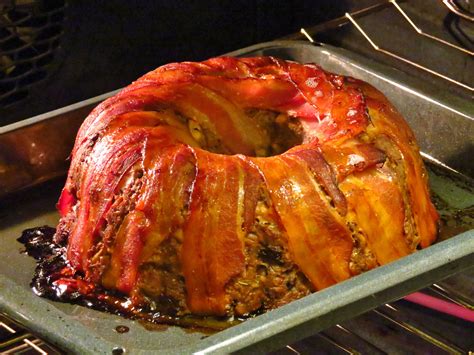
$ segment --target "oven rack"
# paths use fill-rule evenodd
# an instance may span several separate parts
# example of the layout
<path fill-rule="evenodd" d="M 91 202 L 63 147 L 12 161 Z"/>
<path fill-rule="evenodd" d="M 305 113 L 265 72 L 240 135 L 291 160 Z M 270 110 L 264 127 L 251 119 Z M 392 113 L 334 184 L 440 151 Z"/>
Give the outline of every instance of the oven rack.
<path fill-rule="evenodd" d="M 358 354 L 364 353 L 379 354 L 394 351 L 401 350 L 396 342 L 402 339 L 410 339 L 411 344 L 431 353 L 466 354 L 474 350 L 466 339 L 450 339 L 449 334 L 463 328 L 474 330 L 474 324 L 469 322 L 416 306 L 402 299 L 398 301 L 383 305 L 353 320 L 342 323 L 325 330 L 301 341 L 288 345 L 284 348 L 272 353 L 289 355 L 315 353 L 321 352 L 325 353 Z M 0 354 L 63 354 L 64 352 L 31 333 L 25 328 L 5 315 L 0 314 Z M 470 310 L 474 310 L 474 300 L 454 294 L 444 283 L 443 281 L 424 290 L 423 293 L 432 295 L 439 299 L 458 304 Z M 434 317 L 442 317 L 440 324 L 447 328 L 446 337 L 435 333 L 429 323 Z M 369 336 L 372 331 L 379 331 L 382 335 L 378 342 Z M 392 336 L 382 333 L 387 329 L 393 332 Z M 411 310 L 411 316 L 407 317 L 407 310 Z"/>
<path fill-rule="evenodd" d="M 24 327 L 10 319 L 6 315 L 0 314 L 0 354 L 39 354 L 43 355 L 52 354 L 62 354 L 59 350 L 44 341 L 40 338 L 32 334 Z"/>
<path fill-rule="evenodd" d="M 363 28 L 357 19 L 364 17 L 391 6 L 404 18 L 407 24 L 413 29 L 413 33 L 417 36 L 423 37 L 436 42 L 444 46 L 457 50 L 470 57 L 474 57 L 474 52 L 462 46 L 457 45 L 432 34 L 428 33 L 419 27 L 415 22 L 399 4 L 396 0 L 387 0 L 351 13 L 346 12 L 344 16 L 313 27 L 309 29 L 301 28 L 300 32 L 306 39 L 312 43 L 316 43 L 314 36 L 321 32 L 348 24 L 352 24 L 365 39 L 374 51 L 378 52 L 423 71 L 464 89 L 471 93 L 474 93 L 474 87 L 469 84 L 453 78 L 449 76 L 410 59 L 405 56 L 384 48 L 375 42 L 367 30 Z M 468 12 L 461 9 L 453 0 L 443 0 L 443 4 L 453 13 L 458 16 L 469 21 L 474 21 L 474 16 Z"/>

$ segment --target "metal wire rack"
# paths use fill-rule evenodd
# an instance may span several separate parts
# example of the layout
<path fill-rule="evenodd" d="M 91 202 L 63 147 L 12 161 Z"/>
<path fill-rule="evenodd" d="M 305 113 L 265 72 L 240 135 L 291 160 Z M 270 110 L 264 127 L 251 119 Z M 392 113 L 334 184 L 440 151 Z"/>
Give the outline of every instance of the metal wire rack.
<path fill-rule="evenodd" d="M 40 354 L 44 355 L 51 354 L 61 354 L 60 351 L 32 334 L 25 328 L 0 313 L 0 354 Z"/>
<path fill-rule="evenodd" d="M 407 353 L 454 354 L 472 354 L 474 343 L 472 336 L 474 329 L 473 323 L 447 316 L 418 307 L 403 300 L 382 305 L 376 309 L 357 317 L 352 320 L 337 325 L 302 341 L 289 345 L 285 348 L 275 352 L 272 354 L 289 354 L 328 353 L 363 354 Z M 447 290 L 442 282 L 423 290 L 423 293 L 435 295 L 440 299 L 461 304 L 468 309 L 473 309 L 473 299 L 466 299 L 458 296 Z M 471 278 L 471 287 L 474 285 Z"/>
<path fill-rule="evenodd" d="M 391 6 L 405 19 L 408 25 L 412 27 L 416 35 L 435 41 L 443 45 L 457 50 L 469 56 L 474 56 L 474 52 L 468 49 L 445 40 L 439 37 L 426 32 L 416 25 L 412 18 L 403 10 L 396 0 L 388 0 L 388 1 L 380 3 L 353 13 L 345 13 L 344 17 L 339 19 L 334 20 L 326 27 L 321 27 L 314 28 L 310 31 L 304 28 L 301 29 L 301 33 L 312 43 L 316 42 L 310 33 L 316 33 L 331 27 L 340 26 L 350 22 L 366 40 L 374 50 L 396 59 L 418 69 L 431 74 L 469 91 L 474 93 L 474 87 L 468 84 L 455 79 L 445 74 L 409 59 L 405 56 L 386 49 L 375 43 L 371 36 L 360 24 L 357 19 L 386 7 Z M 461 17 L 470 21 L 474 21 L 474 16 L 465 10 L 461 10 L 455 2 L 448 0 L 444 0 L 443 2 L 449 10 Z"/>
<path fill-rule="evenodd" d="M 64 11 L 67 4 L 64 0 L 13 0 L 0 2 L 0 108 L 8 107 L 23 100 L 27 97 L 32 86 L 47 78 L 51 73 L 58 56 L 60 41 L 63 31 Z"/>

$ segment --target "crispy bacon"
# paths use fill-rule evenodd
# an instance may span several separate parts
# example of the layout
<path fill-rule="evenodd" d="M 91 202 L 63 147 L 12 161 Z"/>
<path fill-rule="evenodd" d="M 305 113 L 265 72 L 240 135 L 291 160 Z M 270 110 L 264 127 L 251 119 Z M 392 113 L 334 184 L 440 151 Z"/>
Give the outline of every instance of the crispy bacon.
<path fill-rule="evenodd" d="M 405 174 L 407 191 L 409 191 L 409 198 L 420 240 L 420 243 L 423 248 L 427 247 L 435 241 L 437 234 L 437 223 L 439 216 L 430 198 L 427 181 L 428 177 L 424 166 L 419 154 L 419 150 L 413 133 L 406 122 L 403 118 L 383 95 L 369 84 L 357 81 L 357 85 L 366 97 L 368 109 L 371 115 L 374 129 L 374 135 L 387 135 L 395 145 L 403 158 L 402 164 Z"/>
<path fill-rule="evenodd" d="M 348 176 L 356 172 L 360 172 L 377 165 L 383 164 L 386 160 L 386 156 L 384 152 L 378 149 L 372 143 L 363 143 L 356 139 L 349 139 L 342 142 L 335 142 L 332 144 L 326 144 L 321 146 L 324 157 L 330 164 L 333 167 L 337 177 L 337 181 L 341 182 Z"/>
<path fill-rule="evenodd" d="M 288 234 L 290 250 L 296 263 L 306 275 L 316 289 L 321 289 L 350 277 L 349 262 L 353 244 L 349 231 L 340 216 L 330 210 L 328 203 L 323 200 L 304 156 L 293 155 L 270 158 L 254 159 L 255 164 L 260 168 L 264 178 L 277 212 Z"/>
<path fill-rule="evenodd" d="M 339 189 L 337 184 L 336 175 L 331 167 L 325 159 L 319 146 L 300 146 L 298 148 L 288 152 L 288 155 L 297 157 L 301 160 L 305 161 L 317 181 L 321 186 L 325 193 L 329 196 L 341 215 L 345 215 L 347 210 L 347 205 L 344 196 Z"/>
<path fill-rule="evenodd" d="M 361 229 L 366 233 L 369 246 L 375 255 L 379 264 L 385 264 L 408 254 L 411 252 L 405 240 L 403 227 L 405 218 L 403 202 L 401 193 L 391 176 L 380 170 L 372 170 L 369 172 L 364 172 L 352 175 L 345 180 L 340 186 L 342 190 L 345 194 L 348 202 L 350 212 L 354 214 L 357 221 Z"/>

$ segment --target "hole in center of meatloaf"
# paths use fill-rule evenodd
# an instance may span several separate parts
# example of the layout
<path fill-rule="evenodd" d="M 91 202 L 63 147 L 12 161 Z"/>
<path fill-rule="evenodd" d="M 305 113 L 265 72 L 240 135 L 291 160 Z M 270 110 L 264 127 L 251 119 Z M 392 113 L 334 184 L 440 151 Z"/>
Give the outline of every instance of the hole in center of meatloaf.
<path fill-rule="evenodd" d="M 293 147 L 302 144 L 303 140 L 303 131 L 299 120 L 286 114 L 268 110 L 258 109 L 248 109 L 244 112 L 256 129 L 258 139 L 253 138 L 252 143 L 256 146 L 254 154 L 248 154 L 248 152 L 239 151 L 230 147 L 229 140 L 225 133 L 218 133 L 215 128 L 208 125 L 204 122 L 197 122 L 196 120 L 188 119 L 188 128 L 192 137 L 198 143 L 201 148 L 211 152 L 226 155 L 243 154 L 248 156 L 261 157 L 268 157 L 281 154 Z M 245 129 L 241 129 L 241 135 L 246 135 Z M 253 137 L 256 137 L 254 131 Z"/>

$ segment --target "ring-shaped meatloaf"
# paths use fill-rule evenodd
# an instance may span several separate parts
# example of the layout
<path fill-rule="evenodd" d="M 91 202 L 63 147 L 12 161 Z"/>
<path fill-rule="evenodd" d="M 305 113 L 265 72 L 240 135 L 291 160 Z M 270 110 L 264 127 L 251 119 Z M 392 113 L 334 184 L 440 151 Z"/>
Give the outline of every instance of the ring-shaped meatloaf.
<path fill-rule="evenodd" d="M 86 283 L 117 291 L 129 296 L 134 304 L 148 304 L 158 311 L 181 315 L 243 315 L 274 308 L 430 245 L 436 237 L 438 215 L 430 200 L 426 174 L 413 133 L 398 112 L 380 92 L 362 81 L 326 72 L 315 64 L 300 64 L 269 57 L 242 58 L 220 57 L 198 63 L 186 62 L 165 65 L 147 74 L 93 110 L 83 124 L 77 136 L 68 177 L 58 205 L 61 216 L 55 238 L 56 242 L 67 241 L 67 257 L 72 274 Z"/>

